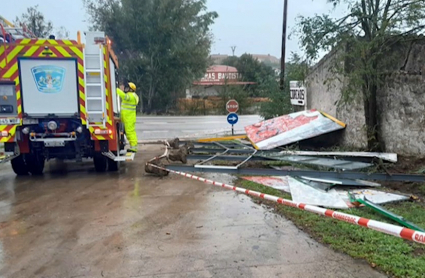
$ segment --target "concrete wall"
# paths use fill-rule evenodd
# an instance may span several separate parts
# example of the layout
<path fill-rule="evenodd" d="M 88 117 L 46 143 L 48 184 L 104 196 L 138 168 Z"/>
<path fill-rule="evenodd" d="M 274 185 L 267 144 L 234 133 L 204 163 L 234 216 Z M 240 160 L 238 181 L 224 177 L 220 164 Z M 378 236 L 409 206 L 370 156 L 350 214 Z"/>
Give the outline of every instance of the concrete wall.
<path fill-rule="evenodd" d="M 220 86 L 195 86 L 191 88 L 186 90 L 186 98 L 190 99 L 191 98 L 197 98 L 195 97 L 201 98 L 206 97 L 219 96 L 221 88 L 223 88 Z"/>
<path fill-rule="evenodd" d="M 378 102 L 379 126 L 386 152 L 395 152 L 402 155 L 425 155 L 425 77 L 421 74 L 425 74 L 425 39 L 412 44 L 399 45 L 393 50 L 397 55 L 397 59 L 392 64 L 383 86 L 378 90 Z M 334 63 L 338 53 L 330 53 L 313 68 L 307 79 L 308 99 L 307 105 L 309 109 L 318 109 L 328 113 L 345 122 L 348 126 L 338 142 L 344 146 L 359 148 L 365 148 L 367 140 L 365 129 L 365 122 L 363 105 L 360 92 L 356 100 L 347 104 L 339 105 L 344 80 L 337 80 L 333 79 L 327 84 L 323 83 L 333 77 L 329 67 Z"/>

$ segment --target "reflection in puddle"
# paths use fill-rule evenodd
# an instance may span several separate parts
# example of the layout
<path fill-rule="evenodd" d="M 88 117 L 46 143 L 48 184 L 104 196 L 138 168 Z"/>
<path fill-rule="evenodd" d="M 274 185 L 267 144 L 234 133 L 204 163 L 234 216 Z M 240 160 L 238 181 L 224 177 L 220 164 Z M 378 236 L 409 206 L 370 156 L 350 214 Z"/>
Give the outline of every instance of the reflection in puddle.
<path fill-rule="evenodd" d="M 134 182 L 133 198 L 134 197 L 140 197 L 140 178 L 136 178 Z"/>
<path fill-rule="evenodd" d="M 3 268 L 4 264 L 4 259 L 5 255 L 4 254 L 3 244 L 0 240 L 0 269 Z M 3 277 L 0 273 L 0 278 L 3 278 L 4 276 Z"/>
<path fill-rule="evenodd" d="M 231 185 L 238 179 L 237 177 L 229 174 L 217 173 L 203 173 L 202 176 L 203 177 L 207 179 L 212 180 L 218 182 L 225 183 Z"/>

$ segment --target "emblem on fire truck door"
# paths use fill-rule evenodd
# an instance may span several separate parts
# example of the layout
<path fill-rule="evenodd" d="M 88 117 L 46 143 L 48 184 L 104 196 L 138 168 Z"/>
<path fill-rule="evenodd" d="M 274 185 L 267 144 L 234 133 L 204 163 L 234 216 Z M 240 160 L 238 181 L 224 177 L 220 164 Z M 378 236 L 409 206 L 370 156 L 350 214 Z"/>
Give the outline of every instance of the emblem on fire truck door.
<path fill-rule="evenodd" d="M 42 65 L 44 66 L 38 66 L 31 69 L 32 74 L 37 87 L 38 91 L 42 93 L 60 93 L 62 90 L 66 72 L 66 69 L 58 66 Z"/>

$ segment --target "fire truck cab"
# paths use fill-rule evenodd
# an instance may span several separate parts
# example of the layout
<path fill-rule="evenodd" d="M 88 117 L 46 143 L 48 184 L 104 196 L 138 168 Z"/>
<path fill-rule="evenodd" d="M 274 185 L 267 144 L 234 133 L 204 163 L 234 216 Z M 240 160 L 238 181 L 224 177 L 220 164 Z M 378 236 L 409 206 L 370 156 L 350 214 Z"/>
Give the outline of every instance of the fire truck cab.
<path fill-rule="evenodd" d="M 11 41 L 0 42 L 0 143 L 4 143 L 5 153 L 11 160 L 12 168 L 17 175 L 39 175 L 43 173 L 45 161 L 53 159 L 75 160 L 79 162 L 86 158 L 92 158 L 97 172 L 117 171 L 120 162 L 134 160 L 134 153 L 125 152 L 124 127 L 120 119 L 120 100 L 116 93 L 119 63 L 111 47 L 111 42 L 103 32 L 87 32 L 85 35 L 86 43 L 82 45 L 79 33 L 77 41 L 71 40 L 39 39 L 31 35 Z M 2 26 L 3 38 L 8 37 Z"/>

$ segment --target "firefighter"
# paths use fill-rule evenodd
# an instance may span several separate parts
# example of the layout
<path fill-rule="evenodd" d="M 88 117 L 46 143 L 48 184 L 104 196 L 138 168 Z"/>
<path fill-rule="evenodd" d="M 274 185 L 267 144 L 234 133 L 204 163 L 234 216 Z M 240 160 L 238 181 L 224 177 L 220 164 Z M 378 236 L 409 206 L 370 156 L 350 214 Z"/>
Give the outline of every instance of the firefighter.
<path fill-rule="evenodd" d="M 138 141 L 135 127 L 136 123 L 136 109 L 139 102 L 139 98 L 136 92 L 136 85 L 130 81 L 127 86 L 121 85 L 117 90 L 117 92 L 120 97 L 122 101 L 121 106 L 121 118 L 124 125 L 125 133 L 128 140 L 130 144 L 129 152 L 137 152 L 137 147 Z"/>

